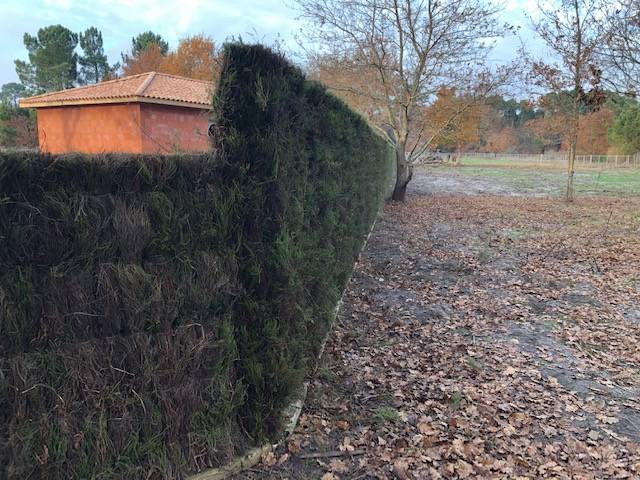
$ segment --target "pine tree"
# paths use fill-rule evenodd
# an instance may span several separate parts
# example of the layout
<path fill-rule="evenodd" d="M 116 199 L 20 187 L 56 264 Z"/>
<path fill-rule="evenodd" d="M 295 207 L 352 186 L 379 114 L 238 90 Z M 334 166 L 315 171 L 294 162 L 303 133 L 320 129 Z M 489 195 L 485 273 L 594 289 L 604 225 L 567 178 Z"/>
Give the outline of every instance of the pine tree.
<path fill-rule="evenodd" d="M 24 44 L 28 51 L 29 61 L 15 60 L 16 71 L 21 82 L 31 93 L 38 93 L 59 90 L 72 87 L 77 79 L 77 55 L 74 51 L 78 42 L 78 35 L 61 25 L 52 25 L 38 30 L 37 37 L 26 33 L 23 38 Z"/>
<path fill-rule="evenodd" d="M 96 27 L 90 27 L 83 33 L 79 33 L 79 41 L 83 54 L 77 59 L 80 65 L 79 82 L 84 84 L 100 82 L 112 73 L 113 69 L 109 65 L 107 58 L 104 52 L 102 34 Z"/>
<path fill-rule="evenodd" d="M 151 70 L 157 70 L 164 56 L 168 53 L 169 47 L 168 43 L 158 34 L 154 34 L 151 30 L 138 35 L 132 39 L 132 43 L 131 54 L 125 53 L 121 53 L 122 63 L 122 68 L 124 76 L 151 71 L 146 66 L 151 65 Z M 147 70 L 139 71 L 141 67 L 147 68 Z"/>

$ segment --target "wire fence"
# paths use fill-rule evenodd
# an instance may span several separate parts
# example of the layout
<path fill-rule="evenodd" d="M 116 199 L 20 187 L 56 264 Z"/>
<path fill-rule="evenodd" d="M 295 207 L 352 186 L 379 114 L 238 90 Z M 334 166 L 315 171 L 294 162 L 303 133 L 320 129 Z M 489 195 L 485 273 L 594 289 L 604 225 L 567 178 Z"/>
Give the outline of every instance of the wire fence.
<path fill-rule="evenodd" d="M 485 164 L 490 165 L 494 164 L 507 165 L 535 165 L 555 167 L 562 167 L 566 166 L 568 159 L 568 153 L 524 154 L 513 154 L 468 152 L 456 154 L 457 158 L 462 164 Z M 640 169 L 640 152 L 633 155 L 576 155 L 576 167 L 593 168 L 623 168 Z M 454 154 L 444 154 L 445 159 L 453 159 Z M 442 158 L 443 154 L 437 154 Z"/>

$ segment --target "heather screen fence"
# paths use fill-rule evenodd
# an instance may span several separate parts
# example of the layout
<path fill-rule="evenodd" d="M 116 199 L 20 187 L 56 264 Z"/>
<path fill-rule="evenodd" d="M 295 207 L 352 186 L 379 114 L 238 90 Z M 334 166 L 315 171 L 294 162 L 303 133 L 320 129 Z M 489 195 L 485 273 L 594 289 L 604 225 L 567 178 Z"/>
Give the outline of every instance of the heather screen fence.
<path fill-rule="evenodd" d="M 0 478 L 177 478 L 221 463 L 278 433 L 283 409 L 311 366 L 358 253 L 387 190 L 394 157 L 389 146 L 369 128 L 365 121 L 317 84 L 307 81 L 298 69 L 262 46 L 228 45 L 213 112 L 216 129 L 214 153 L 188 156 L 49 156 L 32 153 L 0 154 Z"/>

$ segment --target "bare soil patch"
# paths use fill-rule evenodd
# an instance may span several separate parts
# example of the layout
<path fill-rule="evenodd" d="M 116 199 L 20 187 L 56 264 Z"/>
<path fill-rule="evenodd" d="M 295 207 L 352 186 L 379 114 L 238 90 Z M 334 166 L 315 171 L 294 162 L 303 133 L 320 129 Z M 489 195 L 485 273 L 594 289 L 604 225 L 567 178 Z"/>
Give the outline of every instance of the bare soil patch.
<path fill-rule="evenodd" d="M 314 378 L 299 426 L 287 445 L 265 458 L 260 466 L 238 478 L 257 479 L 566 478 L 639 478 L 640 468 L 640 199 L 592 197 L 568 206 L 557 199 L 519 196 L 517 191 L 507 191 L 463 178 L 448 179 L 440 172 L 437 179 L 417 178 L 407 204 L 388 204 L 355 271 L 321 365 Z"/>
<path fill-rule="evenodd" d="M 480 195 L 485 195 L 490 194 L 495 195 L 522 196 L 525 192 L 505 182 L 500 182 L 496 180 L 478 175 L 465 175 L 461 169 L 451 168 L 440 168 L 418 167 L 416 170 L 415 175 L 410 185 L 410 194 L 417 196 L 421 196 L 439 194 Z M 540 187 L 540 192 L 535 192 L 539 194 L 543 193 L 544 189 Z"/>

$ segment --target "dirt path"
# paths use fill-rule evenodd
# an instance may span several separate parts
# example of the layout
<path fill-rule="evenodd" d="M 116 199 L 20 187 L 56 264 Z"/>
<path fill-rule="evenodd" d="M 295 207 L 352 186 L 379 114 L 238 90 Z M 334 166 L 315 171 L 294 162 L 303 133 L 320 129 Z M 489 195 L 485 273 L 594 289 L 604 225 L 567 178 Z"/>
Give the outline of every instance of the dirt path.
<path fill-rule="evenodd" d="M 351 282 L 321 366 L 312 384 L 298 429 L 287 446 L 264 459 L 262 466 L 239 477 L 244 479 L 505 478 L 640 478 L 640 201 L 602 198 L 581 199 L 571 208 L 554 199 L 525 197 L 482 179 L 449 178 L 442 172 L 431 178 L 419 175 L 407 204 L 386 206 Z"/>

